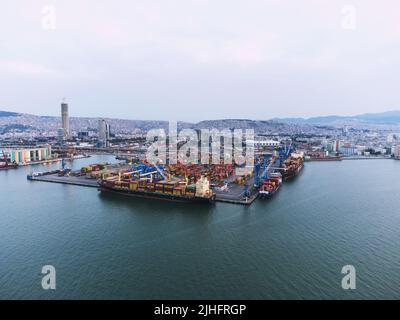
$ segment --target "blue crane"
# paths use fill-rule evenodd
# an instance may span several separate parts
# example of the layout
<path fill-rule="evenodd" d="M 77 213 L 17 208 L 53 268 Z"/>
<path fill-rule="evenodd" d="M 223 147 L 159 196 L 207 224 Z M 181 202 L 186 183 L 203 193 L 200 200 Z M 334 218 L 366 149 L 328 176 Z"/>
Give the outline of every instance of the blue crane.
<path fill-rule="evenodd" d="M 261 181 L 264 181 L 268 179 L 268 174 L 269 168 L 271 164 L 269 164 L 270 156 L 269 154 L 264 154 L 263 164 L 261 164 L 259 160 L 254 166 L 254 186 L 258 187 L 261 183 Z"/>
<path fill-rule="evenodd" d="M 141 164 L 134 165 L 133 164 L 132 169 L 138 176 L 149 173 L 153 173 L 156 174 L 158 180 L 162 180 L 162 179 L 166 180 L 166 177 L 163 172 L 165 169 L 164 167 L 160 165 L 156 165 L 156 164 L 152 166 L 144 163 L 139 163 Z"/>
<path fill-rule="evenodd" d="M 261 165 L 259 161 L 257 161 L 254 166 L 254 184 L 255 186 L 259 186 L 260 182 L 260 177 Z"/>
<path fill-rule="evenodd" d="M 249 185 L 247 184 L 245 184 L 244 189 L 244 193 L 245 197 L 249 197 L 250 196 L 250 192 Z"/>
<path fill-rule="evenodd" d="M 291 142 L 289 146 L 286 144 L 285 143 L 284 149 L 279 150 L 280 167 L 284 166 L 283 165 L 284 160 L 286 160 L 289 156 L 292 151 L 293 151 L 292 142 Z"/>
<path fill-rule="evenodd" d="M 266 154 L 264 156 L 264 170 L 262 176 L 262 178 L 264 181 L 268 179 L 268 173 L 269 167 L 268 163 L 270 158 L 270 156 Z"/>

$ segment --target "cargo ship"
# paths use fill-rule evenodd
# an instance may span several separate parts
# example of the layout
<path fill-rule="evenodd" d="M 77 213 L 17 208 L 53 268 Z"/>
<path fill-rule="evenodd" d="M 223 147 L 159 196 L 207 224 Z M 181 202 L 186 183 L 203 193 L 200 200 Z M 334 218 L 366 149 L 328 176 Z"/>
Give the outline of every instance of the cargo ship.
<path fill-rule="evenodd" d="M 18 164 L 16 163 L 4 162 L 0 162 L 0 170 L 16 169 L 18 166 Z"/>
<path fill-rule="evenodd" d="M 279 173 L 272 173 L 268 179 L 264 181 L 263 185 L 260 188 L 259 192 L 259 196 L 262 198 L 269 198 L 273 196 L 279 189 L 282 183 L 282 175 Z"/>
<path fill-rule="evenodd" d="M 215 201 L 215 195 L 212 190 L 208 179 L 203 176 L 194 184 L 187 186 L 185 182 L 177 181 L 168 181 L 166 180 L 153 182 L 148 180 L 135 180 L 124 178 L 120 176 L 115 179 L 115 177 L 103 179 L 99 181 L 100 186 L 99 191 L 104 192 L 110 192 L 128 196 L 151 199 L 178 202 L 204 202 L 211 203 Z"/>
<path fill-rule="evenodd" d="M 292 153 L 289 157 L 289 158 L 284 161 L 284 166 L 281 172 L 282 172 L 283 179 L 286 181 L 291 179 L 298 175 L 302 169 L 304 165 L 304 154 L 302 153 Z"/>

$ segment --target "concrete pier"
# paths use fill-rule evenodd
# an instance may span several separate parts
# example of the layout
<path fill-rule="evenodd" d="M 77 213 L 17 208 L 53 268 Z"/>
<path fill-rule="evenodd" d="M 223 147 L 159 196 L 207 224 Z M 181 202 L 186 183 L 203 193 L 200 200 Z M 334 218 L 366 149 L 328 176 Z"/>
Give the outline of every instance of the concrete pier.
<path fill-rule="evenodd" d="M 97 188 L 99 185 L 98 186 L 98 181 L 95 179 L 89 179 L 84 177 L 66 176 L 59 176 L 56 174 L 50 174 L 52 175 L 34 176 L 29 179 L 32 181 L 39 181 L 55 183 L 74 185 L 81 186 L 89 187 L 93 187 Z"/>

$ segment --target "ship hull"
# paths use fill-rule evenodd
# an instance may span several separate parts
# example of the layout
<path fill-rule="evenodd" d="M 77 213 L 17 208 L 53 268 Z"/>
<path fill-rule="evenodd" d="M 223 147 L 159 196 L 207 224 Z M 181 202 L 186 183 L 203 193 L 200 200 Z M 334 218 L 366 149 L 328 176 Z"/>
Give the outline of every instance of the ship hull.
<path fill-rule="evenodd" d="M 301 164 L 297 169 L 293 171 L 289 171 L 283 172 L 283 179 L 286 181 L 290 180 L 297 176 L 301 171 L 303 168 L 303 164 Z"/>
<path fill-rule="evenodd" d="M 260 198 L 264 199 L 268 199 L 272 197 L 273 195 L 277 193 L 280 188 L 280 184 L 277 188 L 270 192 L 266 192 L 260 191 L 259 194 Z"/>
<path fill-rule="evenodd" d="M 316 157 L 312 157 L 307 161 L 341 161 L 344 159 L 341 157 L 322 157 L 320 158 Z"/>
<path fill-rule="evenodd" d="M 19 166 L 17 165 L 7 165 L 5 166 L 0 166 L 0 170 L 4 170 L 15 169 Z"/>
<path fill-rule="evenodd" d="M 140 198 L 156 200 L 174 202 L 182 202 L 186 203 L 190 202 L 203 203 L 213 203 L 215 200 L 215 196 L 210 198 L 196 197 L 187 197 L 167 194 L 161 193 L 155 193 L 143 191 L 133 190 L 122 190 L 104 187 L 103 185 L 98 189 L 103 193 L 110 193 L 119 194 L 124 196 Z"/>

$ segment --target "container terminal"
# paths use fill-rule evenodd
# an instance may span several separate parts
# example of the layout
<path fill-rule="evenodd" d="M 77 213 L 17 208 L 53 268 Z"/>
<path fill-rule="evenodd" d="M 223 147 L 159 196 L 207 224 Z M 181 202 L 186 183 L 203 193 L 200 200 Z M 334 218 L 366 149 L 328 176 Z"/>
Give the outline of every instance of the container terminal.
<path fill-rule="evenodd" d="M 145 161 L 139 161 L 135 163 L 121 163 L 115 164 L 103 163 L 89 165 L 74 171 L 65 167 L 65 161 L 62 161 L 61 169 L 48 172 L 35 172 L 28 175 L 28 180 L 58 183 L 99 188 L 99 192 L 120 194 L 127 196 L 178 202 L 213 202 L 217 201 L 237 204 L 250 205 L 260 196 L 261 199 L 267 199 L 271 197 L 279 190 L 283 180 L 289 180 L 298 175 L 303 167 L 304 157 L 303 153 L 295 152 L 289 147 L 277 153 L 267 154 L 257 154 L 254 165 L 220 164 L 183 164 L 179 162 L 175 164 L 150 164 Z"/>

